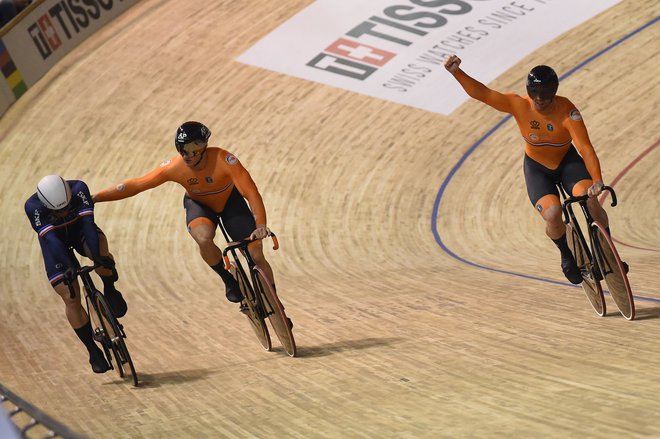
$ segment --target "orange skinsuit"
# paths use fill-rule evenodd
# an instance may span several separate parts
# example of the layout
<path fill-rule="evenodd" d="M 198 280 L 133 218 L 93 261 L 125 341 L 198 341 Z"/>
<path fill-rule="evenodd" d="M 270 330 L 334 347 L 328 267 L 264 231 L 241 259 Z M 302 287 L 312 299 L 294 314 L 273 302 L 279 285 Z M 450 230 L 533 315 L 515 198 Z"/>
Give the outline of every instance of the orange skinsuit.
<path fill-rule="evenodd" d="M 602 180 L 600 164 L 588 135 L 586 127 L 578 110 L 566 97 L 556 96 L 548 111 L 540 112 L 535 109 L 531 98 L 508 93 L 504 94 L 491 89 L 458 69 L 454 75 L 457 80 L 468 94 L 473 98 L 483 102 L 499 111 L 509 113 L 515 118 L 525 143 L 525 152 L 530 158 L 551 170 L 556 169 L 569 149 L 572 141 L 585 162 L 586 167 L 593 181 Z"/>
<path fill-rule="evenodd" d="M 113 201 L 127 198 L 170 181 L 176 182 L 185 188 L 188 196 L 192 199 L 210 208 L 217 213 L 222 212 L 228 199 L 233 187 L 237 188 L 241 195 L 246 198 L 255 217 L 256 224 L 266 224 L 266 214 L 263 201 L 254 182 L 248 172 L 234 155 L 223 149 L 214 147 L 210 147 L 206 149 L 207 160 L 203 169 L 195 170 L 187 166 L 180 154 L 162 163 L 156 168 L 144 176 L 125 181 L 114 187 L 103 190 L 95 195 L 95 202 Z"/>

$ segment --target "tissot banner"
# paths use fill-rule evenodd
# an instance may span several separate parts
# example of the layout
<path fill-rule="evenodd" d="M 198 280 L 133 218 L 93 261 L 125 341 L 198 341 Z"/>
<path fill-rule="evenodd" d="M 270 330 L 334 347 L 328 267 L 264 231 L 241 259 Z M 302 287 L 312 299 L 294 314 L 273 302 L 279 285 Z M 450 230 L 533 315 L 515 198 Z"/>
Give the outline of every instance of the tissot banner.
<path fill-rule="evenodd" d="M 46 0 L 35 8 L 9 31 L 2 40 L 15 66 L 20 73 L 27 87 L 34 85 L 46 72 L 66 54 L 108 22 L 138 1 L 135 0 Z"/>
<path fill-rule="evenodd" d="M 444 59 L 453 53 L 463 59 L 462 69 L 486 84 L 523 58 L 558 36 L 619 2 L 618 0 L 317 0 L 268 35 L 239 57 L 240 62 L 390 101 L 442 114 L 448 114 L 466 100 L 467 96 L 443 67 Z M 535 57 L 535 62 L 552 65 L 560 60 L 545 58 L 541 49 Z M 522 77 L 519 92 L 525 91 Z"/>

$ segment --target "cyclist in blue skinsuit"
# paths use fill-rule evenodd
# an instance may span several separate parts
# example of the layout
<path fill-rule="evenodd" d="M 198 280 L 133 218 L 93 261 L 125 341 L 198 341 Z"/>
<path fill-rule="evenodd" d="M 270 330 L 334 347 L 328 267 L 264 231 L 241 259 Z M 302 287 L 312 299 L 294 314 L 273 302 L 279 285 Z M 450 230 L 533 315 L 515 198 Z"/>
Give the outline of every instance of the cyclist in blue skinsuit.
<path fill-rule="evenodd" d="M 75 256 L 71 248 L 75 249 L 80 255 L 87 256 L 101 266 L 96 271 L 104 284 L 104 293 L 116 317 L 122 317 L 127 312 L 127 306 L 121 294 L 114 285 L 118 278 L 113 257 L 109 252 L 106 237 L 94 221 L 92 197 L 86 184 L 78 180 L 67 180 L 55 175 L 47 175 L 39 181 L 36 192 L 25 202 L 25 211 L 33 228 L 38 235 L 47 275 L 52 286 L 65 303 L 67 319 L 76 333 L 89 352 L 89 361 L 95 373 L 103 373 L 110 369 L 102 351 L 94 341 L 90 320 L 81 302 L 80 287 L 73 275 Z M 67 284 L 73 284 L 76 296 L 71 298 Z"/>

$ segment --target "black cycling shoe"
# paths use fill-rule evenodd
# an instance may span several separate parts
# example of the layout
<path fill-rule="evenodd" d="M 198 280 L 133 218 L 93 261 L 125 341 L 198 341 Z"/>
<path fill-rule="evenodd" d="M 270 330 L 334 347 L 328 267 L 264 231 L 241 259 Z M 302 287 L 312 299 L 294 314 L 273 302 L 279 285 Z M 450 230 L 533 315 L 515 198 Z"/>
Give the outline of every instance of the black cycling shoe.
<path fill-rule="evenodd" d="M 99 348 L 94 353 L 90 354 L 89 362 L 92 368 L 93 372 L 99 374 L 107 372 L 110 368 L 103 353 Z"/>
<path fill-rule="evenodd" d="M 232 279 L 225 283 L 226 289 L 226 298 L 231 302 L 236 303 L 240 303 L 244 298 L 238 283 L 234 278 L 230 278 Z"/>
<path fill-rule="evenodd" d="M 109 290 L 103 292 L 111 309 L 113 313 L 116 318 L 120 318 L 124 316 L 127 312 L 127 304 L 123 297 L 121 293 L 115 289 Z"/>
<path fill-rule="evenodd" d="M 562 257 L 561 262 L 561 266 L 562 270 L 568 281 L 574 284 L 580 284 L 583 280 L 581 272 L 577 265 L 576 261 L 572 255 L 568 257 Z"/>

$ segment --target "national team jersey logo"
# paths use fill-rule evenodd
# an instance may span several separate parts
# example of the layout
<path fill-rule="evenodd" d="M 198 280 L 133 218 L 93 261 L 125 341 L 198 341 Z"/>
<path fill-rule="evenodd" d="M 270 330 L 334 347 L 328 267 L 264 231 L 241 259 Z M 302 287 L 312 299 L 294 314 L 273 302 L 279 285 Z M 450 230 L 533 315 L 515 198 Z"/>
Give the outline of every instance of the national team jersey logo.
<path fill-rule="evenodd" d="M 580 112 L 576 109 L 574 109 L 570 112 L 569 116 L 572 120 L 577 121 L 581 121 L 582 119 Z"/>
<path fill-rule="evenodd" d="M 550 132 L 554 131 L 554 128 L 552 124 L 548 123 L 547 126 L 547 130 Z"/>
<path fill-rule="evenodd" d="M 208 176 L 206 178 L 205 176 L 205 181 L 210 184 L 212 184 L 214 180 L 213 179 L 212 177 Z"/>
<path fill-rule="evenodd" d="M 238 161 L 237 157 L 232 154 L 227 154 L 226 159 L 225 157 L 226 162 L 230 165 L 234 165 L 239 162 Z"/>

